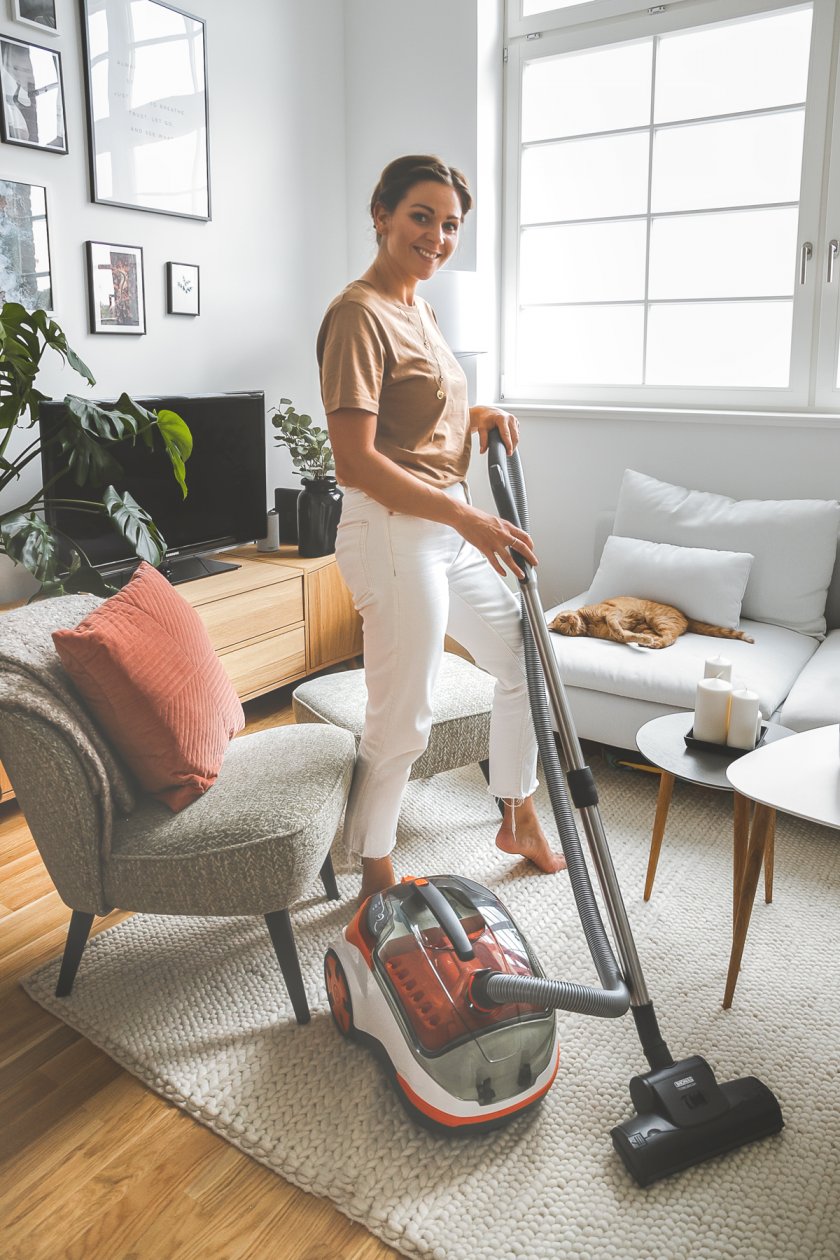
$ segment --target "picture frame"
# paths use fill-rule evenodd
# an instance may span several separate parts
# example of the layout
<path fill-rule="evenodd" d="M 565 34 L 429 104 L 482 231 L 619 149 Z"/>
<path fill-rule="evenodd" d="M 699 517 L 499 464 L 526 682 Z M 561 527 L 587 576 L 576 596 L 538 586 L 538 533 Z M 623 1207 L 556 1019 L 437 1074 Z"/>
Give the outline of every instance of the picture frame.
<path fill-rule="evenodd" d="M 86 241 L 88 282 L 90 333 L 141 335 L 146 333 L 143 247 L 102 242 Z"/>
<path fill-rule="evenodd" d="M 68 152 L 61 57 L 59 52 L 5 35 L 0 35 L 0 135 L 4 142 L 61 154 Z"/>
<path fill-rule="evenodd" d="M 200 269 L 198 265 L 171 261 L 166 263 L 166 274 L 167 314 L 193 316 L 198 316 L 200 312 Z"/>
<path fill-rule="evenodd" d="M 57 10 L 57 0 L 11 0 L 12 15 L 14 20 L 23 24 L 37 29 L 45 34 L 58 35 Z"/>
<path fill-rule="evenodd" d="M 0 300 L 18 302 L 29 310 L 41 309 L 47 312 L 54 310 L 46 187 L 0 178 Z"/>
<path fill-rule="evenodd" d="M 205 22 L 161 0 L 80 0 L 89 144 L 91 198 L 94 202 L 206 221 L 211 219 Z"/>

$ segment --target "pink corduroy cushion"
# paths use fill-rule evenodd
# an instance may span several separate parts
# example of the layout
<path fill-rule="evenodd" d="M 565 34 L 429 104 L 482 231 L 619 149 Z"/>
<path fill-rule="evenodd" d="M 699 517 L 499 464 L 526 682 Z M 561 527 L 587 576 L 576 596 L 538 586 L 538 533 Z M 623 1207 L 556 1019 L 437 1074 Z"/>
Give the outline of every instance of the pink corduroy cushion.
<path fill-rule="evenodd" d="M 245 724 L 241 703 L 215 651 L 199 615 L 150 564 L 142 562 L 126 586 L 94 610 L 76 628 L 57 630 L 52 636 L 61 662 L 90 710 L 145 790 L 177 812 L 206 792 L 217 779 L 229 741 Z"/>

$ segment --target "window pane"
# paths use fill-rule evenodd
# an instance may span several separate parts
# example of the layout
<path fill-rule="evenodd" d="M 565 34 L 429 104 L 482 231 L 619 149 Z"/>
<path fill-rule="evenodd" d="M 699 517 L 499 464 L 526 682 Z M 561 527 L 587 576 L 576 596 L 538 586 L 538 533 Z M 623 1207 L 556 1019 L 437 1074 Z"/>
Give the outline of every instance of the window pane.
<path fill-rule="evenodd" d="M 647 39 L 636 43 L 566 54 L 529 63 L 524 68 L 522 94 L 522 141 L 526 142 L 650 124 L 652 41 Z"/>
<path fill-rule="evenodd" d="M 806 96 L 812 14 L 810 7 L 686 33 L 662 36 L 657 49 L 655 104 L 655 122 L 660 122 L 744 111 L 803 102 Z"/>
<path fill-rule="evenodd" d="M 573 140 L 524 150 L 522 161 L 522 201 L 521 222 L 527 223 L 614 216 L 645 213 L 647 208 L 649 140 L 647 132 L 627 135 L 617 135 L 585 140 Z"/>
<path fill-rule="evenodd" d="M 586 3 L 591 3 L 591 0 L 522 0 L 522 16 L 526 17 L 553 10 L 567 8 L 577 4 Z"/>
<path fill-rule="evenodd" d="M 548 302 L 584 302 L 638 300 L 644 298 L 646 225 L 643 221 L 532 228 L 523 230 L 521 247 L 520 300 L 524 305 Z"/>
<path fill-rule="evenodd" d="M 517 364 L 517 379 L 523 384 L 640 384 L 642 379 L 642 353 L 644 333 L 643 306 L 566 307 L 540 308 L 521 311 L 519 325 L 519 350 Z"/>
<path fill-rule="evenodd" d="M 713 297 L 762 296 L 792 294 L 796 275 L 796 245 L 798 213 L 795 208 L 712 214 L 689 215 L 653 220 L 651 227 L 651 250 L 649 295 L 652 299 Z"/>
<path fill-rule="evenodd" d="M 803 109 L 774 115 L 669 128 L 655 133 L 653 162 L 652 207 L 654 211 L 694 209 L 798 200 L 800 188 L 804 118 Z"/>
<path fill-rule="evenodd" d="M 787 387 L 789 383 L 792 313 L 792 301 L 671 304 L 651 307 L 648 316 L 647 383 L 653 385 L 724 387 Z"/>

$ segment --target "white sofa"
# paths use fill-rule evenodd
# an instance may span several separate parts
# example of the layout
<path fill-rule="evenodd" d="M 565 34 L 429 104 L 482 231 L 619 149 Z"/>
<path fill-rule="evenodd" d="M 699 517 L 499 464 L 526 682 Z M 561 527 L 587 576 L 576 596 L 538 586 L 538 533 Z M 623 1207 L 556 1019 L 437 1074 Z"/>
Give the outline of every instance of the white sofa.
<path fill-rule="evenodd" d="M 652 650 L 591 638 L 551 636 L 579 737 L 633 750 L 638 727 L 658 715 L 694 708 L 695 691 L 707 658 L 720 655 L 732 661 L 734 682 L 758 692 L 762 716 L 799 731 L 840 721 L 840 566 L 836 561 L 840 503 L 820 500 L 742 501 L 675 486 L 630 470 L 624 476 L 616 510 L 594 580 L 587 591 L 546 611 L 549 622 L 556 612 L 615 595 L 641 595 L 680 607 L 696 598 L 700 605 L 682 609 L 691 616 L 717 624 L 739 625 L 756 643 L 686 633 L 670 648 Z M 718 561 L 729 599 L 707 601 Z M 744 568 L 730 554 L 753 556 L 741 599 L 737 598 Z"/>

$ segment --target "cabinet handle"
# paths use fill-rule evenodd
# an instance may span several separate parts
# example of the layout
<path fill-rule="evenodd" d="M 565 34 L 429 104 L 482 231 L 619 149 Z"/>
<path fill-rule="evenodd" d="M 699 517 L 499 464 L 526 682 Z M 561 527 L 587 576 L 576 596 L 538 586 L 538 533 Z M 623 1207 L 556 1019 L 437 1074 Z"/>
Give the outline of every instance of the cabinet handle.
<path fill-rule="evenodd" d="M 813 244 L 809 241 L 802 243 L 800 254 L 799 281 L 800 285 L 804 285 L 806 281 L 807 266 L 808 262 L 813 256 Z"/>
<path fill-rule="evenodd" d="M 828 252 L 827 275 L 826 280 L 829 285 L 833 279 L 835 261 L 840 251 L 840 241 L 833 239 L 828 242 Z"/>

